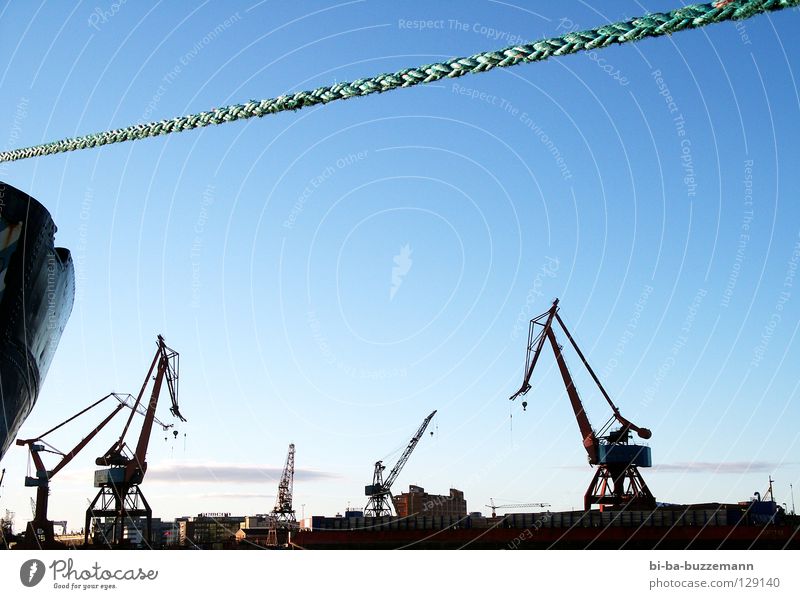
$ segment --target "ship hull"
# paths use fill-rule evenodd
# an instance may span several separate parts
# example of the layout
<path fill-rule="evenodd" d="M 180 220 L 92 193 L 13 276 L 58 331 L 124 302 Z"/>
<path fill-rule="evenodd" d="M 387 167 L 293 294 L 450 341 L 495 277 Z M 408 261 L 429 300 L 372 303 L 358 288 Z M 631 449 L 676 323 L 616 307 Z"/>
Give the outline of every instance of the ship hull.
<path fill-rule="evenodd" d="M 787 518 L 772 501 L 735 504 L 714 503 L 659 507 L 653 510 L 623 510 L 520 513 L 488 518 L 476 514 L 464 517 L 451 516 L 373 517 L 330 518 L 315 516 L 310 519 L 311 528 L 292 532 L 291 543 L 294 547 L 309 549 L 787 549 L 800 547 L 799 525 L 796 519 Z"/>
<path fill-rule="evenodd" d="M 797 529 L 789 526 L 737 526 L 725 525 L 712 527 L 691 526 L 669 527 L 584 529 L 578 528 L 564 530 L 550 529 L 535 530 L 498 528 L 485 530 L 467 529 L 452 529 L 436 531 L 339 531 L 335 530 L 313 531 L 300 531 L 292 534 L 292 546 L 305 549 L 547 549 L 598 549 L 670 549 L 800 549 L 800 536 Z"/>
<path fill-rule="evenodd" d="M 0 460 L 14 438 L 19 428 L 33 409 L 63 331 L 71 312 L 74 300 L 74 266 L 69 250 L 53 247 L 56 227 L 48 211 L 37 201 L 25 193 L 0 181 L 0 403 L 2 410 L 0 417 Z"/>

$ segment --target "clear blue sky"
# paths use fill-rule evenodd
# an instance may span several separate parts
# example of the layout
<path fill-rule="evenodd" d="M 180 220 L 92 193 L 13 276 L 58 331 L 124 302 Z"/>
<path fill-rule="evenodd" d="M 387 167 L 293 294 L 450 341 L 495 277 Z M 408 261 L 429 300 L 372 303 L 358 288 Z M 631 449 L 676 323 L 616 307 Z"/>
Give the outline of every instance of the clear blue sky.
<path fill-rule="evenodd" d="M 551 502 L 555 509 L 578 507 L 591 474 L 552 356 L 543 358 L 524 412 L 506 399 L 521 383 L 528 320 L 560 296 L 565 320 L 626 417 L 651 429 L 655 467 L 644 474 L 659 501 L 742 501 L 775 477 L 777 500 L 789 502 L 789 482 L 800 488 L 798 421 L 800 207 L 796 202 L 800 98 L 797 90 L 800 13 L 791 11 L 635 44 L 154 140 L 0 165 L 0 177 L 43 201 L 59 224 L 58 243 L 72 249 L 78 266 L 76 305 L 37 405 L 20 434 L 34 436 L 110 391 L 137 392 L 160 332 L 181 355 L 181 407 L 188 419 L 175 443 L 154 434 L 144 490 L 158 516 L 171 517 L 207 511 L 246 514 L 271 510 L 288 442 L 297 444 L 296 508 L 309 516 L 362 506 L 375 459 L 395 456 L 430 410 L 440 411 L 395 486 L 396 493 L 416 483 L 435 493 L 462 488 L 472 511 L 493 499 Z M 1 9 L 0 144 L 16 147 L 367 76 L 674 7 L 677 2 L 537 3 L 530 9 L 503 3 L 251 2 L 215 4 L 148 3 L 9 3 Z M 112 441 L 102 437 L 52 482 L 51 516 L 81 528 L 94 460 Z M 14 510 L 20 528 L 29 515 L 25 451 L 11 448 L 0 508 Z M 570 353 L 567 357 L 594 423 L 599 428 L 609 413 Z M 95 424 L 91 418 L 54 441 L 65 450 Z"/>

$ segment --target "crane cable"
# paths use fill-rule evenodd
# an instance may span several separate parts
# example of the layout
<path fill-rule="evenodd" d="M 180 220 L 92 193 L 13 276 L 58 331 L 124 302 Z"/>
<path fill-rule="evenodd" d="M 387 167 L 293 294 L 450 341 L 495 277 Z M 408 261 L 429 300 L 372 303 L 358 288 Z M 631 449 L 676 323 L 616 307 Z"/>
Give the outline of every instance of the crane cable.
<path fill-rule="evenodd" d="M 712 3 L 688 5 L 666 13 L 653 13 L 579 32 L 568 32 L 563 35 L 509 47 L 390 73 L 257 101 L 253 100 L 167 120 L 135 125 L 18 149 L 0 152 L 0 163 L 136 140 L 287 111 L 378 93 L 491 70 L 496 67 L 508 67 L 523 63 L 537 62 L 550 58 L 639 40 L 649 37 L 659 37 L 687 29 L 693 29 L 720 22 L 747 19 L 759 14 L 800 6 L 800 0 L 717 0 Z"/>

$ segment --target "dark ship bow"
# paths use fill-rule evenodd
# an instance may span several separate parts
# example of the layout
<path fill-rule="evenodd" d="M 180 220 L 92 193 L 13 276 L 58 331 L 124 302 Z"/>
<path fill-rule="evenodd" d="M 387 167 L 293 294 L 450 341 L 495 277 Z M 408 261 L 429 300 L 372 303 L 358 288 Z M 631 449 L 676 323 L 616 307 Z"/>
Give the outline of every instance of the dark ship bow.
<path fill-rule="evenodd" d="M 54 247 L 55 225 L 47 209 L 27 194 L 7 184 L 0 182 L 0 407 L 0 460 L 14 438 L 20 426 L 32 410 L 73 306 L 74 298 L 74 268 L 69 249 Z"/>

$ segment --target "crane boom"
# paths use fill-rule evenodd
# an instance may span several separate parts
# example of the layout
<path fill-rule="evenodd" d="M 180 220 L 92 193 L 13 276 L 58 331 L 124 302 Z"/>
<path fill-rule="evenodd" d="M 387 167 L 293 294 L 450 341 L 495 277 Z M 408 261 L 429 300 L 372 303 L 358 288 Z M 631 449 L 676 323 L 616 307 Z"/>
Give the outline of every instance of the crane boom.
<path fill-rule="evenodd" d="M 600 381 L 586 359 L 561 318 L 556 310 L 555 316 L 565 334 L 596 384 L 612 410 L 615 418 L 620 424 L 628 430 L 632 430 L 638 434 L 641 438 L 648 439 L 653 435 L 648 428 L 638 427 L 623 417 L 616 406 L 613 402 Z"/>
<path fill-rule="evenodd" d="M 436 413 L 438 411 L 434 410 L 423 422 L 415 434 L 391 471 L 385 482 L 386 488 L 391 487 L 405 465 L 425 431 L 428 425 Z"/>
<path fill-rule="evenodd" d="M 493 498 L 490 498 L 490 504 L 485 504 L 485 507 L 492 509 L 492 518 L 496 518 L 496 510 L 499 509 L 525 508 L 532 507 L 550 507 L 549 503 L 534 502 L 532 503 L 520 503 L 497 505 L 494 502 Z"/>
<path fill-rule="evenodd" d="M 560 372 L 567 391 L 568 396 L 582 436 L 582 443 L 584 448 L 587 452 L 591 464 L 597 464 L 597 438 L 583 406 L 572 378 L 554 334 L 551 326 L 546 331 L 546 335 L 553 349 Z"/>
<path fill-rule="evenodd" d="M 373 484 L 365 486 L 365 493 L 369 498 L 364 511 L 366 516 L 380 516 L 391 515 L 391 486 L 399 475 L 437 411 L 433 410 L 424 420 L 408 444 L 387 478 L 383 480 L 383 471 L 385 467 L 380 460 L 376 462 L 373 477 Z"/>
<path fill-rule="evenodd" d="M 178 404 L 177 387 L 179 356 L 177 352 L 166 346 L 164 337 L 157 335 L 157 349 L 127 421 L 119 438 L 105 454 L 96 460 L 97 465 L 115 466 L 124 465 L 128 470 L 126 476 L 131 477 L 138 468 L 143 475 L 146 468 L 146 454 L 151 435 L 153 422 L 159 422 L 155 414 L 164 378 L 168 380 L 168 388 L 172 404 L 169 411 L 181 421 L 187 421 L 180 413 Z M 125 438 L 136 413 L 140 413 L 145 417 L 142 426 L 132 458 L 123 455 L 126 447 Z M 153 387 L 148 404 L 143 404 L 144 393 L 152 377 Z M 154 369 L 156 373 L 153 378 Z"/>
<path fill-rule="evenodd" d="M 518 391 L 511 396 L 509 400 L 514 400 L 518 397 L 525 394 L 531 389 L 530 380 L 541 353 L 546 337 L 545 332 L 551 328 L 553 318 L 555 313 L 553 309 L 557 306 L 558 300 L 557 298 L 549 311 L 538 316 L 530 321 L 528 344 L 528 349 L 526 355 L 526 364 L 524 374 L 523 382 Z M 547 317 L 543 329 L 538 335 L 534 335 L 535 325 L 546 315 Z M 534 348 L 534 342 L 536 345 L 535 350 Z M 528 405 L 524 402 L 523 406 Z"/>

